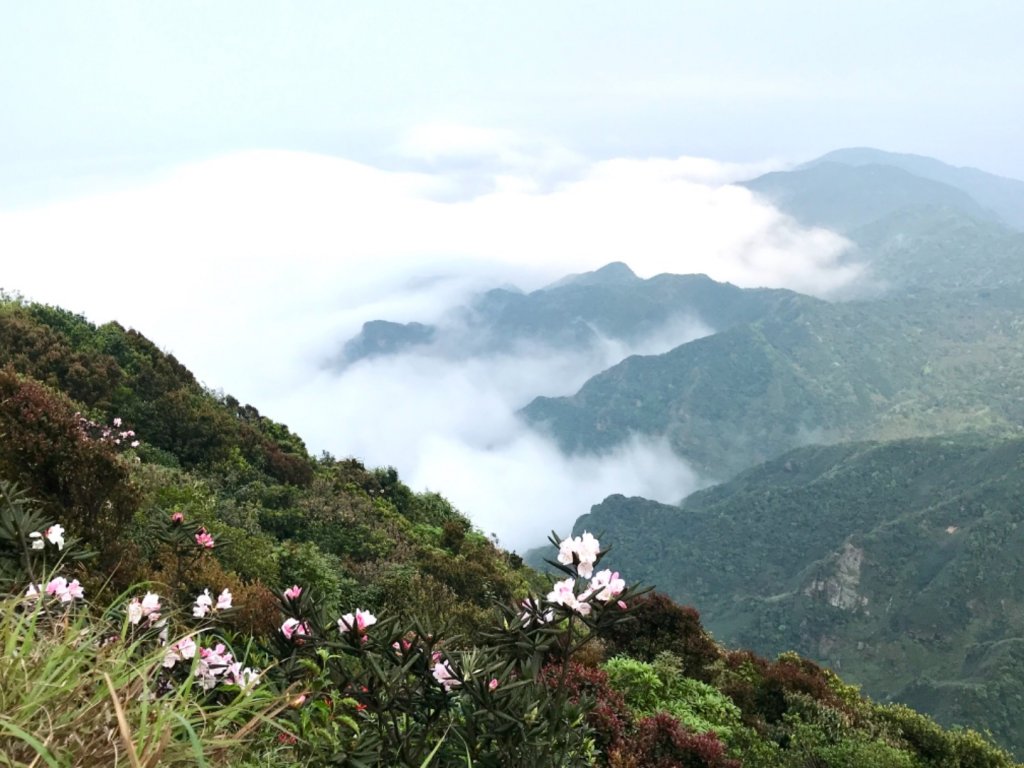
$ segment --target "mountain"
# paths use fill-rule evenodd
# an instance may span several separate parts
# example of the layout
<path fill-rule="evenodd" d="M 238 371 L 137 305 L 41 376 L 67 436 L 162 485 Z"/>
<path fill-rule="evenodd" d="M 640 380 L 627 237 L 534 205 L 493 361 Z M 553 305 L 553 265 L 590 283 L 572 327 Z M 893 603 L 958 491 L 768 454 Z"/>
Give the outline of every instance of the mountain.
<path fill-rule="evenodd" d="M 512 350 L 524 344 L 577 349 L 598 344 L 602 338 L 636 345 L 676 323 L 723 329 L 761 317 L 792 294 L 786 290 L 744 289 L 714 281 L 703 275 L 661 274 L 643 281 L 623 263 L 613 263 L 593 272 L 570 276 L 542 289 L 527 293 L 505 288 L 492 289 L 476 297 L 469 305 L 452 309 L 438 325 L 400 324 L 377 320 L 365 324 L 360 334 L 346 342 L 335 366 L 344 367 L 369 356 L 396 354 L 416 347 L 423 353 L 457 357 L 492 354 Z"/>
<path fill-rule="evenodd" d="M 790 171 L 769 173 L 742 184 L 806 226 L 822 226 L 844 234 L 884 217 L 918 207 L 946 208 L 962 212 L 980 219 L 996 219 L 996 216 L 963 190 L 931 179 L 918 176 L 901 168 L 882 164 L 856 165 L 822 161 Z"/>
<path fill-rule="evenodd" d="M 994 175 L 975 168 L 952 166 L 932 158 L 911 154 L 902 154 L 867 148 L 847 148 L 833 151 L 804 165 L 809 167 L 822 163 L 836 163 L 850 166 L 883 165 L 899 168 L 918 177 L 939 182 L 966 192 L 982 207 L 993 212 L 1006 224 L 1019 230 L 1024 229 L 1024 181 Z"/>
<path fill-rule="evenodd" d="M 676 451 L 706 477 L 724 479 L 745 468 L 807 443 L 873 438 L 894 438 L 978 429 L 1012 432 L 1024 421 L 1024 339 L 1021 335 L 1023 291 L 1019 287 L 975 293 L 930 294 L 911 299 L 831 304 L 799 295 L 789 296 L 771 315 L 677 347 L 661 355 L 631 357 L 587 381 L 574 396 L 536 399 L 520 412 L 531 424 L 550 433 L 566 452 L 602 452 L 635 434 L 666 436 Z"/>
<path fill-rule="evenodd" d="M 860 685 L 873 697 L 899 700 L 928 711 L 944 723 L 985 724 L 1007 747 L 1024 750 L 1024 701 L 1019 694 L 1024 673 L 1024 438 L 999 439 L 966 433 L 960 436 L 801 448 L 738 475 L 727 483 L 693 494 L 676 507 L 637 498 L 609 497 L 576 522 L 575 532 L 596 531 L 617 543 L 608 561 L 613 568 L 638 575 L 676 599 L 701 606 L 705 622 L 720 641 L 772 654 L 791 649 L 827 664 Z"/>

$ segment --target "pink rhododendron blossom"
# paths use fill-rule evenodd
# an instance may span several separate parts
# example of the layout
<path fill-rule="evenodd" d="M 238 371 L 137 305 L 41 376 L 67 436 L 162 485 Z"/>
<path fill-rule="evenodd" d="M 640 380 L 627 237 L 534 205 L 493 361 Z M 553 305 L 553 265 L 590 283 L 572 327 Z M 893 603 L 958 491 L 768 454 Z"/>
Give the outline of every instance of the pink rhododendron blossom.
<path fill-rule="evenodd" d="M 496 678 L 492 678 L 488 684 L 488 689 L 493 692 L 499 686 L 499 682 Z"/>
<path fill-rule="evenodd" d="M 114 427 L 120 427 L 122 424 L 122 419 L 119 417 L 115 417 L 112 422 Z"/>
<path fill-rule="evenodd" d="M 208 549 L 214 548 L 214 539 L 208 532 L 205 527 L 201 527 L 195 535 L 196 543 L 201 547 Z"/>
<path fill-rule="evenodd" d="M 26 591 L 25 596 L 31 600 L 37 599 L 40 594 L 43 590 L 42 584 L 30 584 Z"/>
<path fill-rule="evenodd" d="M 199 648 L 199 662 L 196 667 L 195 675 L 200 679 L 200 684 L 204 690 L 211 690 L 217 683 L 219 677 L 223 676 L 234 662 L 232 655 L 223 644 L 217 644 L 214 648 Z"/>
<path fill-rule="evenodd" d="M 628 606 L 626 602 L 621 600 L 617 601 L 617 606 L 622 610 L 626 610 Z"/>
<path fill-rule="evenodd" d="M 626 586 L 624 580 L 620 578 L 618 572 L 613 572 L 608 568 L 597 573 L 590 582 L 589 591 L 593 593 L 596 599 L 602 602 L 608 602 L 615 599 L 625 590 Z"/>
<path fill-rule="evenodd" d="M 55 524 L 46 529 L 44 535 L 49 542 L 57 546 L 58 550 L 62 550 L 64 546 L 64 528 L 59 524 Z"/>
<path fill-rule="evenodd" d="M 574 590 L 576 580 L 571 577 L 555 583 L 552 590 L 547 596 L 548 602 L 559 604 L 584 616 L 588 615 L 591 611 L 591 606 L 585 601 L 586 597 L 581 600 L 576 596 Z"/>
<path fill-rule="evenodd" d="M 171 514 L 170 519 L 172 524 L 179 525 L 184 523 L 184 517 L 183 513 L 179 511 L 176 511 Z"/>
<path fill-rule="evenodd" d="M 181 640 L 171 645 L 165 654 L 163 662 L 163 666 L 167 668 L 171 668 L 179 661 L 191 659 L 195 656 L 197 649 L 196 643 L 190 637 L 186 637 Z"/>
<path fill-rule="evenodd" d="M 141 442 L 137 440 L 133 440 L 130 445 L 130 447 L 135 448 L 139 447 L 140 443 Z"/>
<path fill-rule="evenodd" d="M 215 606 L 216 610 L 226 610 L 232 608 L 232 595 L 228 588 L 225 588 L 219 595 Z"/>
<path fill-rule="evenodd" d="M 557 562 L 566 565 L 576 564 L 578 574 L 584 578 L 590 578 L 592 574 L 594 565 L 600 553 L 600 543 L 590 532 L 585 532 L 579 537 L 574 538 L 569 537 L 560 542 Z"/>
<path fill-rule="evenodd" d="M 159 596 L 155 593 L 147 592 L 141 601 L 134 597 L 129 603 L 126 610 L 129 623 L 133 625 L 138 625 L 143 618 L 147 618 L 151 624 L 160 618 L 160 607 Z"/>
<path fill-rule="evenodd" d="M 64 577 L 56 577 L 47 584 L 45 590 L 46 594 L 50 595 L 65 603 L 84 597 L 84 591 L 76 578 L 69 583 Z"/>
<path fill-rule="evenodd" d="M 213 604 L 213 600 L 208 589 L 204 589 L 203 593 L 197 596 L 193 608 L 193 616 L 197 618 L 203 618 L 211 611 Z"/>
<path fill-rule="evenodd" d="M 283 594 L 286 599 L 293 600 L 297 600 L 300 596 L 302 592 L 302 587 L 297 585 L 293 585 L 293 586 L 284 590 Z"/>
<path fill-rule="evenodd" d="M 282 625 L 280 629 L 285 638 L 290 640 L 295 636 L 300 637 L 309 635 L 309 630 L 308 625 L 294 618 L 288 618 Z"/>
<path fill-rule="evenodd" d="M 369 627 L 377 622 L 376 617 L 368 611 L 364 611 L 359 608 L 353 613 L 346 614 L 338 620 L 339 631 L 343 632 L 355 629 L 358 634 L 362 634 Z"/>
<path fill-rule="evenodd" d="M 461 681 L 455 676 L 447 661 L 437 661 L 433 667 L 432 674 L 434 678 L 445 690 L 450 692 L 452 688 L 456 687 L 461 685 Z"/>

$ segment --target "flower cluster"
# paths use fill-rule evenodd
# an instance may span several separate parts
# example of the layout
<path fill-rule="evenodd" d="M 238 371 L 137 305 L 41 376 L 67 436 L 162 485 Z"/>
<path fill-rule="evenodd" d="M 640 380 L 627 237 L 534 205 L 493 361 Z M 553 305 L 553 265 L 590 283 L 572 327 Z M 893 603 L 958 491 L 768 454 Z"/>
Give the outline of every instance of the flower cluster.
<path fill-rule="evenodd" d="M 310 629 L 308 624 L 295 618 L 287 618 L 279 629 L 287 640 L 292 640 L 310 636 Z"/>
<path fill-rule="evenodd" d="M 230 609 L 232 606 L 232 594 L 228 588 L 225 588 L 217 598 L 215 603 L 210 593 L 209 589 L 204 589 L 202 593 L 196 597 L 193 607 L 193 616 L 197 618 L 204 618 L 212 611 L 221 611 Z"/>
<path fill-rule="evenodd" d="M 461 685 L 461 680 L 456 676 L 447 660 L 442 659 L 440 653 L 435 652 L 433 658 L 434 664 L 432 674 L 435 680 L 444 688 L 446 692 L 451 692 L 452 689 Z"/>
<path fill-rule="evenodd" d="M 79 429 L 85 437 L 103 442 L 110 443 L 116 446 L 127 446 L 136 449 L 140 444 L 135 432 L 129 429 L 123 429 L 123 420 L 119 417 L 114 418 L 110 427 L 99 424 L 81 415 L 81 413 L 76 413 L 79 423 Z"/>
<path fill-rule="evenodd" d="M 364 611 L 361 609 L 356 609 L 354 613 L 349 613 L 342 616 L 337 622 L 340 633 L 352 632 L 359 636 L 364 635 L 367 628 L 377 623 L 376 617 L 368 611 Z"/>
<path fill-rule="evenodd" d="M 129 603 L 126 610 L 129 623 L 136 627 L 145 618 L 149 624 L 154 624 L 159 620 L 161 607 L 159 596 L 155 593 L 147 592 L 144 596 L 141 601 L 137 598 L 133 598 Z"/>
<path fill-rule="evenodd" d="M 577 573 L 584 578 L 590 578 L 595 564 L 600 554 L 600 547 L 599 542 L 590 532 L 584 532 L 580 537 L 568 537 L 559 544 L 558 562 L 564 565 L 576 565 Z"/>
<path fill-rule="evenodd" d="M 30 584 L 25 593 L 28 599 L 36 600 L 42 592 L 62 603 L 69 603 L 75 600 L 84 598 L 84 591 L 77 578 L 69 582 L 63 577 L 55 577 L 46 584 L 45 588 L 40 584 Z"/>
<path fill-rule="evenodd" d="M 243 667 L 241 663 L 235 660 L 224 644 L 220 643 L 212 647 L 199 647 L 191 637 L 186 637 L 169 647 L 164 656 L 163 667 L 170 669 L 180 662 L 197 658 L 194 674 L 203 690 L 210 691 L 220 682 L 235 685 L 247 692 L 260 682 L 260 673 L 249 667 Z"/>
<path fill-rule="evenodd" d="M 205 527 L 200 527 L 195 535 L 196 544 L 202 548 L 209 549 L 214 548 L 215 544 L 214 540 L 212 536 Z"/>

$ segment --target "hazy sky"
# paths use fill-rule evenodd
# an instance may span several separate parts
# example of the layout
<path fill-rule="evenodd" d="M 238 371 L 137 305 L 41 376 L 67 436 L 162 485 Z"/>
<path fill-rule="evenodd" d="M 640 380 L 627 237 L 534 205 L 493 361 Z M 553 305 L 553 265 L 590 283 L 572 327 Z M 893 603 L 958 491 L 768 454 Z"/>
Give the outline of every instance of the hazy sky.
<path fill-rule="evenodd" d="M 1024 179 L 1023 125 L 1024 3 L 987 1 L 645 2 L 255 2 L 0 2 L 0 288 L 140 330 L 214 388 L 225 390 L 294 428 L 312 448 L 395 465 L 412 484 L 446 493 L 481 526 L 517 546 L 538 542 L 556 520 L 562 527 L 615 490 L 671 501 L 703 482 L 656 441 L 631 441 L 605 457 L 566 457 L 514 417 L 534 395 L 569 394 L 587 377 L 633 351 L 610 344 L 569 359 L 541 347 L 459 363 L 409 356 L 366 363 L 339 375 L 323 365 L 367 319 L 432 321 L 479 289 L 512 282 L 528 289 L 620 259 L 641 275 L 699 272 L 743 286 L 776 286 L 830 297 L 864 277 L 842 237 L 802 227 L 731 182 L 848 145 L 921 153 Z M 682 317 L 659 349 L 693 338 L 701 318 Z"/>
<path fill-rule="evenodd" d="M 841 146 L 862 145 L 919 153 L 1024 178 L 1019 126 L 1024 125 L 1023 4 L 1012 0 L 839 0 L 580 2 L 351 2 L 307 0 L 303 2 L 131 2 L 58 0 L 0 3 L 0 165 L 8 204 L 15 186 L 27 197 L 42 180 L 73 176 L 84 189 L 102 175 L 251 148 L 301 149 L 384 164 L 411 125 L 444 122 L 507 130 L 593 158 L 691 155 L 745 163 L 771 158 L 804 159 Z"/>

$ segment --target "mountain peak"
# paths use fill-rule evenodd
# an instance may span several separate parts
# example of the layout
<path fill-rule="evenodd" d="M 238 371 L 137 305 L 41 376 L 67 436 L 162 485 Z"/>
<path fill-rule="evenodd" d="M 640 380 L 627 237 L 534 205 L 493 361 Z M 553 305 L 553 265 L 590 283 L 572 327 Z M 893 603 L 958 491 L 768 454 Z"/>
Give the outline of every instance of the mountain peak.
<path fill-rule="evenodd" d="M 564 287 L 570 285 L 577 286 L 584 285 L 588 286 L 597 285 L 625 284 L 641 280 L 624 262 L 614 261 L 594 271 L 569 275 L 547 286 L 544 290 Z"/>

